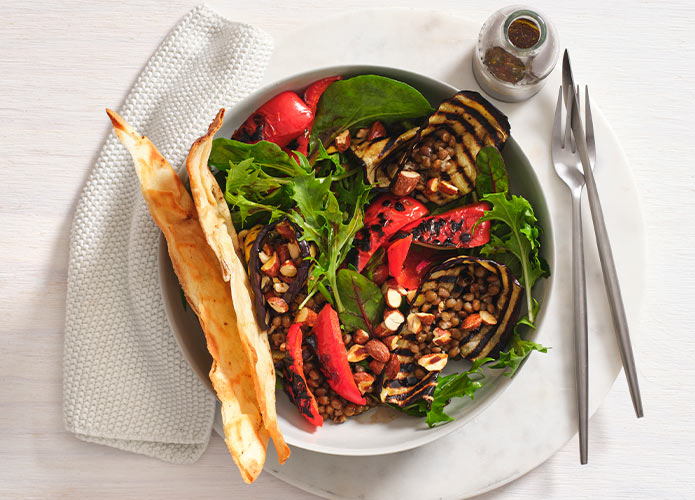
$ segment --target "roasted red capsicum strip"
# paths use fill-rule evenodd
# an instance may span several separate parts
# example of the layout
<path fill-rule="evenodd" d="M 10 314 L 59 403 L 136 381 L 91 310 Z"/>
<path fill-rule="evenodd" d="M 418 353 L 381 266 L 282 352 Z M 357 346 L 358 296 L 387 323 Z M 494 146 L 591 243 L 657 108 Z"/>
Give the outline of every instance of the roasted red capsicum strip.
<path fill-rule="evenodd" d="M 394 277 L 396 277 L 400 274 L 409 252 L 412 243 L 413 235 L 409 235 L 392 243 L 391 243 L 387 250 L 387 255 L 389 274 Z"/>
<path fill-rule="evenodd" d="M 355 244 L 358 250 L 357 270 L 361 272 L 374 253 L 383 245 L 399 230 L 413 221 L 420 219 L 429 213 L 426 207 L 415 199 L 408 197 L 398 197 L 389 193 L 377 197 L 365 211 L 364 220 L 364 226 L 357 234 L 355 238 Z"/>
<path fill-rule="evenodd" d="M 407 255 L 399 268 L 394 261 L 393 265 L 389 261 L 389 267 L 391 275 L 395 278 L 397 284 L 409 290 L 414 290 L 418 288 L 423 277 L 430 266 L 438 260 L 441 260 L 441 251 L 423 247 L 415 246 L 410 244 L 412 238 L 404 239 L 391 244 L 393 245 L 405 240 L 405 242 L 402 247 L 398 249 L 399 254 L 405 250 Z"/>
<path fill-rule="evenodd" d="M 315 113 L 317 108 L 318 102 L 320 98 L 329 85 L 338 80 L 342 80 L 342 76 L 338 75 L 321 79 L 314 82 L 307 87 L 303 95 L 304 101 L 309 108 Z"/>
<path fill-rule="evenodd" d="M 314 116 L 313 112 L 297 94 L 290 91 L 285 91 L 272 98 L 256 110 L 233 135 L 232 139 L 248 143 L 253 143 L 263 140 L 275 143 L 283 149 L 301 135 L 311 126 Z"/>
<path fill-rule="evenodd" d="M 316 81 L 307 87 L 303 95 L 304 102 L 315 115 L 319 99 L 330 84 L 338 80 L 342 79 L 342 76 L 332 76 Z M 312 121 L 302 134 L 296 138 L 297 145 L 296 150 L 297 151 L 305 155 L 309 152 L 308 151 L 309 140 L 313 126 L 313 119 Z"/>
<path fill-rule="evenodd" d="M 331 388 L 339 395 L 350 402 L 361 405 L 365 405 L 366 401 L 362 396 L 356 384 L 348 361 L 346 348 L 343 341 L 338 315 L 328 303 L 319 313 L 313 330 L 316 340 L 317 348 L 316 348 L 320 366 Z"/>
<path fill-rule="evenodd" d="M 423 218 L 401 227 L 400 231 L 404 236 L 412 234 L 414 243 L 445 248 L 471 248 L 483 245 L 490 241 L 490 221 L 485 221 L 475 226 L 478 221 L 491 207 L 488 202 L 478 202 L 453 209 L 445 213 Z"/>
<path fill-rule="evenodd" d="M 291 398 L 299 410 L 300 414 L 311 424 L 318 427 L 323 425 L 323 419 L 319 413 L 317 402 L 307 383 L 304 373 L 302 350 L 302 343 L 303 335 L 301 327 L 303 323 L 293 323 L 286 334 L 285 377 L 288 384 L 286 388 Z"/>

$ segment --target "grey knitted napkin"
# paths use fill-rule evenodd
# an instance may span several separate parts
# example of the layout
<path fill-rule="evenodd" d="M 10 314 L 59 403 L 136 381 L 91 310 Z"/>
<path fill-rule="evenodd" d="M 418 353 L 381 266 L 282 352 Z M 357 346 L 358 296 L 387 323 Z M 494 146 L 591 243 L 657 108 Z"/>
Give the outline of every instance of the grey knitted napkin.
<path fill-rule="evenodd" d="M 207 446 L 214 418 L 215 401 L 187 364 L 177 346 L 165 316 L 157 272 L 157 246 L 159 233 L 143 202 L 131 157 L 111 133 L 104 145 L 82 193 L 73 222 L 69 263 L 64 360 L 64 426 L 80 439 L 143 454 L 176 463 L 189 463 L 198 459 Z M 193 141 L 203 133 L 219 108 L 232 106 L 260 84 L 272 50 L 272 41 L 266 33 L 248 25 L 230 22 L 201 5 L 190 12 L 169 34 L 147 64 L 119 112 L 138 131 L 147 136 L 174 167 L 182 164 Z"/>

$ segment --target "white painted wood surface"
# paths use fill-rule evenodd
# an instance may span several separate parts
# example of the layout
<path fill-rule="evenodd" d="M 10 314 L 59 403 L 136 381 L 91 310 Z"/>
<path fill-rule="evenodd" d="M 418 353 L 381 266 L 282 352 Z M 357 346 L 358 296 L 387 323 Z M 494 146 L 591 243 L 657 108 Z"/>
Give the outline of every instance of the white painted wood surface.
<path fill-rule="evenodd" d="M 193 466 L 177 466 L 79 441 L 62 430 L 62 341 L 68 240 L 72 214 L 83 183 L 109 128 L 102 108 L 119 105 L 135 78 L 167 31 L 196 3 L 184 1 L 59 2 L 1 2 L 0 7 L 0 173 L 0 222 L 4 232 L 0 240 L 0 444 L 0 498 L 205 498 L 304 499 L 311 496 L 264 473 L 251 488 L 242 484 L 221 440 L 214 435 L 207 453 Z M 695 254 L 695 178 L 692 122 L 695 111 L 692 23 L 695 18 L 695 5 L 688 2 L 576 2 L 572 5 L 539 0 L 534 3 L 555 21 L 564 46 L 571 48 L 576 75 L 591 85 L 593 97 L 613 126 L 631 160 L 647 224 L 649 265 L 643 329 L 635 346 L 646 416 L 642 421 L 635 420 L 622 374 L 591 422 L 591 464 L 579 467 L 577 445 L 573 440 L 546 463 L 520 479 L 480 498 L 493 499 L 578 498 L 695 498 L 695 426 L 692 414 L 695 388 L 695 341 L 692 332 Z M 277 38 L 303 25 L 352 8 L 378 6 L 369 1 L 219 1 L 208 2 L 221 14 L 265 28 Z M 408 1 L 398 4 L 455 12 L 481 22 L 504 2 L 457 0 Z M 453 482 L 457 478 L 433 478 Z"/>

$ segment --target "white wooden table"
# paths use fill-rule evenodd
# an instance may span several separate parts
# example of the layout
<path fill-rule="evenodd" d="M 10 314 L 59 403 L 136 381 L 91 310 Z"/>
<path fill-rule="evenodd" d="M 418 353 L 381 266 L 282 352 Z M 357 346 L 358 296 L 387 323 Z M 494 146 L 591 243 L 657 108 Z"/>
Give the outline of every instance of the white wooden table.
<path fill-rule="evenodd" d="M 252 488 L 244 485 L 231 464 L 223 441 L 214 435 L 206 454 L 193 466 L 177 466 L 76 440 L 64 431 L 62 421 L 62 350 L 68 241 L 72 215 L 81 188 L 109 128 L 102 108 L 118 106 L 148 58 L 169 30 L 196 3 L 182 0 L 131 0 L 115 2 L 48 1 L 22 2 L 0 1 L 0 27 L 0 221 L 3 231 L 0 247 L 0 498 L 208 498 L 305 499 L 311 496 L 264 473 Z M 539 0 L 532 2 L 555 20 L 563 45 L 571 48 L 576 73 L 592 85 L 592 96 L 612 124 L 632 163 L 642 202 L 649 244 L 644 324 L 635 346 L 646 417 L 636 421 L 622 374 L 591 423 L 589 466 L 579 467 L 576 441 L 570 442 L 550 460 L 522 478 L 481 498 L 491 499 L 582 498 L 695 498 L 695 427 L 693 415 L 695 384 L 695 338 L 693 334 L 695 245 L 695 175 L 692 125 L 695 114 L 695 67 L 692 62 L 694 5 L 687 2 L 574 2 L 574 6 Z M 209 1 L 218 12 L 232 19 L 257 24 L 277 38 L 310 21 L 325 19 L 348 8 L 376 7 L 373 1 L 294 1 L 292 7 L 271 0 L 239 1 Z M 399 5 L 451 11 L 481 22 L 505 2 L 458 0 L 408 1 Z"/>

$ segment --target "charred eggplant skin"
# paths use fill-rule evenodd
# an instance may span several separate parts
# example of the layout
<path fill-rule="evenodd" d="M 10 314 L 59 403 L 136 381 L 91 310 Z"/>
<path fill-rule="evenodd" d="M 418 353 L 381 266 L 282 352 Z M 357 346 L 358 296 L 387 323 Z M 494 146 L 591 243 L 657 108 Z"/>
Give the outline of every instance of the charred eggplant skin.
<path fill-rule="evenodd" d="M 462 326 L 462 334 L 457 346 L 462 357 L 471 360 L 487 357 L 496 357 L 508 342 L 518 318 L 523 296 L 523 289 L 508 267 L 495 261 L 464 256 L 450 258 L 430 268 L 424 277 L 412 302 L 408 315 L 422 313 L 434 314 L 431 331 L 442 328 L 442 317 L 436 307 L 419 308 L 425 303 L 425 294 L 437 289 L 445 288 L 448 293 L 447 297 L 456 299 L 470 292 L 471 286 L 476 283 L 476 270 L 483 270 L 487 276 L 496 276 L 498 291 L 493 297 L 495 309 L 494 318 L 496 323 L 490 324 L 478 322 L 476 326 L 466 329 Z M 421 400 L 431 403 L 436 386 L 440 370 L 432 370 L 420 377 L 415 374 L 418 367 L 417 350 L 413 351 L 410 346 L 417 344 L 415 334 L 405 322 L 398 333 L 399 337 L 399 348 L 396 352 L 402 367 L 396 376 L 390 380 L 383 376 L 380 382 L 380 398 L 382 402 L 404 407 Z M 479 315 L 473 312 L 470 316 Z"/>
<path fill-rule="evenodd" d="M 286 219 L 281 219 L 267 225 L 258 233 L 252 247 L 248 264 L 249 275 L 254 297 L 254 306 L 258 322 L 264 330 L 268 328 L 268 318 L 272 309 L 268 309 L 261 285 L 262 278 L 261 265 L 259 254 L 262 249 L 263 244 L 268 235 L 281 223 L 287 224 L 293 229 L 303 263 L 298 267 L 296 276 L 282 297 L 289 306 L 304 285 L 311 265 L 309 244 L 302 237 L 302 233 L 292 222 Z"/>
<path fill-rule="evenodd" d="M 438 108 L 421 127 L 412 129 L 398 136 L 363 142 L 352 147 L 352 152 L 364 165 L 368 181 L 372 184 L 394 190 L 401 171 L 411 171 L 420 174 L 420 181 L 411 196 L 423 202 L 431 202 L 442 205 L 452 201 L 474 189 L 476 177 L 475 163 L 477 154 L 482 147 L 491 145 L 501 150 L 509 137 L 510 127 L 507 117 L 478 93 L 473 91 L 462 91 L 441 103 Z M 419 157 L 423 147 L 429 151 L 428 141 L 440 140 L 450 137 L 449 156 L 440 157 L 441 167 L 435 168 L 427 162 L 426 168 Z"/>

